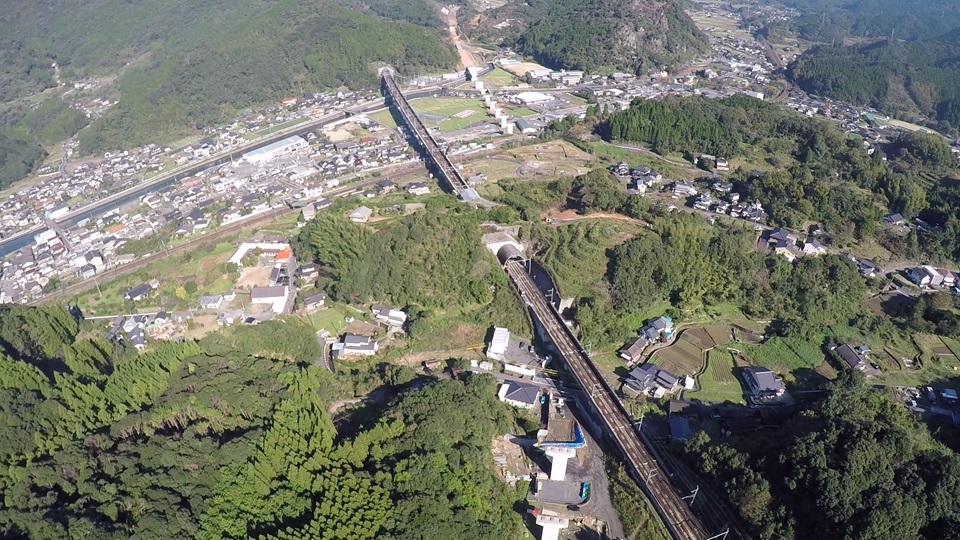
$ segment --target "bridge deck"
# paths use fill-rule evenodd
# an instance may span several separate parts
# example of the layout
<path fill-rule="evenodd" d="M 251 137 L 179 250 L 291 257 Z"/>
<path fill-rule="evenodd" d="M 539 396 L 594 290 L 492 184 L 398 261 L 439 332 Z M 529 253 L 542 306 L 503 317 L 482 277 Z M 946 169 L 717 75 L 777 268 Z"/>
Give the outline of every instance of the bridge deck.
<path fill-rule="evenodd" d="M 410 129 L 423 152 L 428 165 L 433 165 L 437 173 L 455 194 L 467 201 L 478 197 L 436 142 L 403 95 L 392 74 L 389 70 L 383 70 L 381 75 L 387 94 L 388 99 L 396 106 L 404 121 Z"/>
<path fill-rule="evenodd" d="M 554 307 L 549 304 L 519 261 L 507 261 L 505 268 L 526 302 L 549 335 L 569 369 L 584 390 L 588 400 L 599 414 L 606 433 L 623 455 L 634 479 L 649 498 L 675 540 L 703 540 L 723 532 L 729 526 L 728 540 L 748 539 L 747 535 L 736 529 L 736 525 L 724 506 L 710 494 L 703 493 L 694 501 L 696 513 L 682 496 L 671 483 L 672 471 L 667 470 L 656 449 L 641 430 L 637 429 L 630 415 L 612 389 Z M 708 534 L 707 522 L 712 530 Z"/>

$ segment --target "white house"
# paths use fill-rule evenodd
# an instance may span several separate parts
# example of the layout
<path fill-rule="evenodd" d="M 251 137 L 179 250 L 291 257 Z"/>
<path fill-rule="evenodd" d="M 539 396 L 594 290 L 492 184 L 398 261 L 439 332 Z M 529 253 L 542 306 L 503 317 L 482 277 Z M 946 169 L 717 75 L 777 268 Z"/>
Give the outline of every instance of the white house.
<path fill-rule="evenodd" d="M 288 288 L 284 286 L 273 286 L 271 287 L 255 287 L 251 289 L 251 302 L 255 304 L 271 304 L 271 308 L 274 313 L 282 313 L 287 302 L 288 292 Z"/>
<path fill-rule="evenodd" d="M 348 216 L 351 221 L 358 223 L 364 223 L 368 222 L 373 213 L 373 210 L 365 206 L 361 206 L 350 213 Z"/>
<path fill-rule="evenodd" d="M 503 383 L 498 390 L 498 398 L 504 402 L 517 407 L 528 408 L 533 408 L 538 404 L 540 389 L 534 385 L 511 380 Z"/>

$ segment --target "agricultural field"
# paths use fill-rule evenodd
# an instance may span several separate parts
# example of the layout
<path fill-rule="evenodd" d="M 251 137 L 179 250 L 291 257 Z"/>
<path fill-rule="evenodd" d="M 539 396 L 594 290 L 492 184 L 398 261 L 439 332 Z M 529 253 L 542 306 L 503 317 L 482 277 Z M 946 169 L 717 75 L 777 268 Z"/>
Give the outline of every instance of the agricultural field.
<path fill-rule="evenodd" d="M 679 338 L 670 346 L 657 350 L 649 360 L 678 377 L 686 375 L 692 376 L 701 371 L 703 364 L 703 350 L 686 339 Z"/>
<path fill-rule="evenodd" d="M 715 349 L 707 352 L 707 363 L 705 371 L 698 378 L 698 390 L 693 392 L 686 392 L 683 397 L 695 399 L 705 402 L 726 402 L 745 403 L 743 399 L 743 390 L 740 380 L 737 375 L 737 369 L 732 352 L 722 349 Z"/>
<path fill-rule="evenodd" d="M 480 193 L 487 196 L 496 195 L 500 191 L 494 187 L 496 182 L 509 178 L 551 179 L 561 176 L 574 176 L 587 173 L 597 165 L 595 157 L 564 141 L 550 141 L 552 142 L 534 144 L 503 151 L 496 156 L 463 164 L 463 173 L 468 176 L 483 172 L 487 176 L 487 180 L 480 188 Z"/>

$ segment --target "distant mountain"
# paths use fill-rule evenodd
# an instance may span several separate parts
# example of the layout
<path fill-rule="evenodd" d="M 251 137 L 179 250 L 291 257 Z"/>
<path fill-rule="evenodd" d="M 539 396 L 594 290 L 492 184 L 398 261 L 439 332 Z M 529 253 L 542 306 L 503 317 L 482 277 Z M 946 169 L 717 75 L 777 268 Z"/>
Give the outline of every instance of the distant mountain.
<path fill-rule="evenodd" d="M 520 51 L 553 68 L 596 70 L 602 68 L 613 68 L 631 71 L 656 65 L 668 65 L 709 49 L 709 42 L 686 13 L 678 0 L 534 0 L 522 1 L 516 0 L 486 16 L 475 19 L 472 26 L 478 35 L 497 37 L 496 22 L 509 19 L 513 20 L 502 33 L 506 43 L 513 42 Z"/>
<path fill-rule="evenodd" d="M 455 63 L 455 54 L 439 33 L 406 21 L 427 22 L 432 11 L 426 0 L 355 2 L 350 7 L 330 0 L 206 0 L 200 3 L 175 0 L 40 0 L 28 3 L 10 2 L 0 12 L 0 34 L 7 45 L 1 58 L 15 69 L 0 70 L 0 98 L 7 100 L 50 85 L 51 74 L 45 71 L 56 60 L 66 80 L 89 76 L 115 77 L 120 102 L 81 133 L 81 151 L 89 152 L 175 138 L 233 116 L 239 110 L 304 90 L 375 84 L 375 66 L 385 62 L 407 72 L 447 69 Z M 21 83 L 23 73 L 34 74 Z"/>
<path fill-rule="evenodd" d="M 767 29 L 771 34 L 793 34 L 802 39 L 822 43 L 842 44 L 845 39 L 873 39 L 890 38 L 904 40 L 921 40 L 934 38 L 960 26 L 960 3 L 947 0 L 785 0 L 784 3 L 800 10 L 802 16 L 789 20 L 772 23 Z"/>
<path fill-rule="evenodd" d="M 957 132 L 960 127 L 960 29 L 933 40 L 908 42 L 884 41 L 872 44 L 846 47 L 834 47 L 824 46 L 807 51 L 788 67 L 787 76 L 805 91 L 877 108 L 894 114 L 923 116 L 946 131 Z"/>

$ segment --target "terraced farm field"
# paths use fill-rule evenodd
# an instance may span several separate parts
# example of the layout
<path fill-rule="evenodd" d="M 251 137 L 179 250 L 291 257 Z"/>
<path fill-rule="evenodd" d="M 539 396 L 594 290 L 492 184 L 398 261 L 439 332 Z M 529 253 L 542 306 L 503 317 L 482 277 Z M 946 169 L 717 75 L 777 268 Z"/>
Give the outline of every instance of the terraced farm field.
<path fill-rule="evenodd" d="M 698 391 L 686 393 L 684 397 L 696 399 L 705 402 L 728 402 L 743 403 L 743 391 L 740 381 L 737 377 L 733 354 L 724 349 L 713 349 L 707 353 L 707 365 L 705 371 L 698 378 Z"/>

